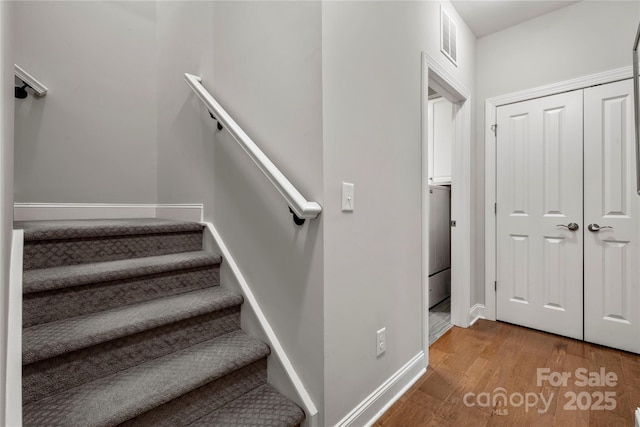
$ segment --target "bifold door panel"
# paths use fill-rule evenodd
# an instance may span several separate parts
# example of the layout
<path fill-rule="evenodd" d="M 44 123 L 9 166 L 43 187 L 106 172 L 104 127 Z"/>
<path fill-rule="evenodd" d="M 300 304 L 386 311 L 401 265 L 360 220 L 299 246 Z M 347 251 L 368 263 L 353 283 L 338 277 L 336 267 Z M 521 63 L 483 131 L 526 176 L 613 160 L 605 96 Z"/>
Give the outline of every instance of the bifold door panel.
<path fill-rule="evenodd" d="M 640 279 L 639 222 L 640 197 L 636 193 L 635 151 L 633 123 L 633 87 L 631 79 L 584 90 L 585 133 L 584 138 L 585 192 L 584 216 L 586 225 L 584 250 L 585 268 L 584 303 L 585 311 L 585 340 L 604 345 L 640 353 L 640 293 L 638 288 Z"/>
<path fill-rule="evenodd" d="M 638 353 L 640 349 L 640 211 L 640 198 L 635 192 L 635 155 L 634 151 L 632 81 L 628 80 L 504 106 L 498 108 L 497 165 L 497 318 L 511 323 Z"/>
<path fill-rule="evenodd" d="M 514 104 L 498 108 L 497 165 L 497 260 L 497 319 L 578 339 L 583 339 L 583 312 L 582 289 L 583 274 L 582 193 L 582 144 L 583 136 L 582 91 L 576 91 Z"/>

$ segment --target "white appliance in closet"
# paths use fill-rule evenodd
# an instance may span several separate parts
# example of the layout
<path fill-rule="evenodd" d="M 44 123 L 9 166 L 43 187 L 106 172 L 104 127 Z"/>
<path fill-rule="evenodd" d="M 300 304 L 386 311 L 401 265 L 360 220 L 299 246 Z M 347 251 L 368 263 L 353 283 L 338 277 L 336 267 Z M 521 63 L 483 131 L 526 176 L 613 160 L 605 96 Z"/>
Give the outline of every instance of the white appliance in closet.
<path fill-rule="evenodd" d="M 451 192 L 449 186 L 440 186 L 430 185 L 429 191 L 429 306 L 432 307 L 450 296 L 451 282 L 451 271 L 450 214 L 450 198 Z"/>

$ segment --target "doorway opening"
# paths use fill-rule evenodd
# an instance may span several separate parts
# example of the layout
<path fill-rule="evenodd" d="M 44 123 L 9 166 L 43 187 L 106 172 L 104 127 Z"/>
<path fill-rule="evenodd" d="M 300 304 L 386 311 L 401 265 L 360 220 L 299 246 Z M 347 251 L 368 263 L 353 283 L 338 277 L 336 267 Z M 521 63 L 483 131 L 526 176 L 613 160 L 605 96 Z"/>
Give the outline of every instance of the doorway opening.
<path fill-rule="evenodd" d="M 428 143 L 429 223 L 429 255 L 428 278 L 429 306 L 429 346 L 452 327 L 451 318 L 451 198 L 452 154 L 455 126 L 454 105 L 440 94 L 434 88 L 428 87 L 428 132 L 427 139 Z"/>
<path fill-rule="evenodd" d="M 473 284 L 471 279 L 472 253 L 471 212 L 471 94 L 446 68 L 427 53 L 423 51 L 422 94 L 422 252 L 423 273 L 422 278 L 423 308 L 422 312 L 423 338 L 423 347 L 427 353 L 426 364 L 428 365 L 428 347 L 431 341 L 429 335 L 430 329 L 429 308 L 446 313 L 445 307 L 437 307 L 437 302 L 447 301 L 446 295 L 439 301 L 437 296 L 430 296 L 430 275 L 436 276 L 438 271 L 430 271 L 431 249 L 438 239 L 434 236 L 434 243 L 429 233 L 431 220 L 431 200 L 436 197 L 436 187 L 440 187 L 438 195 L 446 202 L 439 202 L 446 207 L 449 198 L 449 212 L 438 208 L 433 215 L 440 217 L 438 230 L 444 237 L 449 236 L 449 248 L 445 247 L 440 250 L 433 249 L 435 257 L 442 256 L 445 260 L 440 271 L 448 271 L 450 287 L 445 284 L 444 289 L 450 292 L 449 302 L 450 324 L 454 326 L 467 327 L 478 317 L 483 315 L 475 306 L 471 309 L 471 292 Z M 429 151 L 429 133 L 438 126 L 435 122 L 429 123 L 429 88 L 433 96 L 440 95 L 442 104 L 446 100 L 450 106 L 450 144 L 446 147 L 433 146 L 434 153 Z M 449 150 L 450 161 L 442 162 L 438 160 L 438 149 L 441 155 Z M 435 174 L 430 176 L 430 163 Z M 447 257 L 451 261 L 447 269 L 446 261 Z M 447 322 L 443 322 L 443 328 L 447 327 Z"/>

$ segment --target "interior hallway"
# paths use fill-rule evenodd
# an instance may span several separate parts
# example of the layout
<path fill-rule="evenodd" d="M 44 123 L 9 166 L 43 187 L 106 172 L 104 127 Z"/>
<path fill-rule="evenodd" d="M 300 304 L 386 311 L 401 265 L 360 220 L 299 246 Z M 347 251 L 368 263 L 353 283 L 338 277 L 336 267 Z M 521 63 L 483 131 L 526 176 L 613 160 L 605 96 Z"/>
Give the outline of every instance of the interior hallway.
<path fill-rule="evenodd" d="M 429 348 L 430 366 L 425 375 L 382 416 L 373 426 L 634 426 L 633 414 L 640 397 L 640 356 L 504 323 L 481 320 L 468 329 L 454 327 Z M 576 375 L 576 369 L 584 368 L 587 376 L 599 371 L 604 366 L 607 373 L 615 373 L 617 380 L 615 386 L 582 385 L 582 370 Z M 549 368 L 548 374 L 568 372 L 567 386 L 552 386 L 548 380 L 537 386 L 537 368 Z M 497 387 L 503 387 L 515 404 L 484 405 L 485 391 L 494 399 Z M 524 405 L 518 407 L 519 395 L 526 396 L 531 392 L 530 400 L 534 403 L 533 392 L 538 396 L 538 404 L 526 411 Z M 591 410 L 580 410 L 578 406 L 590 404 Z M 600 399 L 608 392 L 609 404 Z M 568 400 L 574 393 L 578 400 L 573 402 Z M 472 407 L 465 404 L 465 394 L 467 403 L 476 404 Z M 541 401 L 540 392 L 548 404 Z"/>

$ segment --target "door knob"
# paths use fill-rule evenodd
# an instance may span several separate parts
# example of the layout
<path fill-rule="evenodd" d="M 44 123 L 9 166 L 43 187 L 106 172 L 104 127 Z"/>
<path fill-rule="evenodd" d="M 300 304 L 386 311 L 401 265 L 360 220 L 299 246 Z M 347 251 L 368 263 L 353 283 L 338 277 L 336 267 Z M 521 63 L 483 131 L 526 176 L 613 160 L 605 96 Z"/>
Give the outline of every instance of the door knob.
<path fill-rule="evenodd" d="M 613 229 L 613 227 L 611 226 L 598 226 L 600 225 L 593 223 L 595 224 L 589 224 L 588 226 L 588 230 L 592 232 L 597 232 L 601 230 L 602 229 Z"/>
<path fill-rule="evenodd" d="M 556 225 L 559 227 L 565 227 L 569 229 L 571 231 L 575 231 L 579 230 L 579 226 L 577 223 L 573 223 L 573 222 L 567 225 L 561 224 Z"/>

